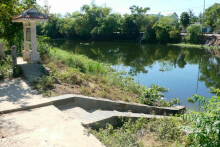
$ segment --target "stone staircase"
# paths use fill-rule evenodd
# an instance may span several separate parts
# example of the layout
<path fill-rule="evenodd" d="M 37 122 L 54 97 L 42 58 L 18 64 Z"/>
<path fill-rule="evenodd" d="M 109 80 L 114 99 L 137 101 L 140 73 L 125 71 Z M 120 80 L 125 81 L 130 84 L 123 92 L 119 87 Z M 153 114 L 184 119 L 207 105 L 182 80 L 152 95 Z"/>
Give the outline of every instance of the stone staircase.
<path fill-rule="evenodd" d="M 159 118 L 166 117 L 161 115 L 157 115 L 138 113 L 125 112 L 121 112 L 114 110 L 108 110 L 94 109 L 86 110 L 73 104 L 69 104 L 65 105 L 57 106 L 57 108 L 63 112 L 68 118 L 73 119 L 79 119 L 83 125 L 88 126 L 88 125 L 92 127 L 96 124 L 98 123 L 99 125 L 99 127 L 103 128 L 105 127 L 107 123 L 114 125 L 117 125 L 119 116 L 120 117 L 124 117 L 135 118 L 141 117 L 146 118 Z"/>
<path fill-rule="evenodd" d="M 18 146 L 26 147 L 34 147 L 57 146 L 70 147 L 74 146 L 79 147 L 100 147 L 104 146 L 100 141 L 91 134 L 89 134 L 87 130 L 81 125 L 81 121 L 78 119 L 71 119 L 69 118 L 57 108 L 51 105 L 51 106 L 42 107 L 29 110 L 16 112 L 8 114 L 2 115 L 0 118 L 0 147 L 20 147 Z"/>

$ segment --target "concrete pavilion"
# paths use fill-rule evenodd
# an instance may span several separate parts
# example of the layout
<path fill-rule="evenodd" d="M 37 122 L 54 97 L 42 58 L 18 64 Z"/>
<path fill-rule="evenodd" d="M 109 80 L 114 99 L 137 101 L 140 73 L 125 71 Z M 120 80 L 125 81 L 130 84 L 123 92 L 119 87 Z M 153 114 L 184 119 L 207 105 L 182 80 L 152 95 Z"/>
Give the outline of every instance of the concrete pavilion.
<path fill-rule="evenodd" d="M 23 60 L 31 63 L 35 63 L 39 61 L 39 52 L 37 52 L 36 35 L 36 23 L 39 22 L 45 22 L 49 19 L 47 15 L 40 12 L 35 8 L 33 7 L 29 9 L 20 13 L 19 15 L 15 16 L 12 18 L 12 22 L 21 22 L 23 23 L 24 39 L 24 49 L 22 52 L 23 56 Z M 30 48 L 30 42 L 31 44 L 31 51 Z"/>

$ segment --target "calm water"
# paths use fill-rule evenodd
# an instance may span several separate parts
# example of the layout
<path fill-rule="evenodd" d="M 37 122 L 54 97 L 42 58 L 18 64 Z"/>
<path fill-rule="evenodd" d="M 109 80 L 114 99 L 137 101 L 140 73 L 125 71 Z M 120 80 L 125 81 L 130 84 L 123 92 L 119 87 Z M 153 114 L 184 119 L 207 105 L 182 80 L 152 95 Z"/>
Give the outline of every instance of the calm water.
<path fill-rule="evenodd" d="M 204 50 L 194 49 L 182 49 L 179 47 L 174 47 L 163 45 L 153 45 L 133 43 L 97 42 L 90 42 L 90 45 L 80 45 L 80 42 L 74 41 L 55 41 L 51 41 L 52 45 L 69 51 L 78 54 L 82 54 L 87 56 L 92 59 L 111 64 L 114 69 L 119 70 L 126 70 L 130 75 L 134 76 L 135 81 L 136 81 L 140 84 L 145 85 L 149 87 L 152 83 L 157 84 L 169 88 L 169 92 L 165 93 L 165 98 L 169 100 L 176 98 L 181 98 L 181 105 L 187 106 L 189 108 L 195 109 L 199 106 L 187 102 L 187 98 L 194 94 L 198 94 L 206 97 L 210 97 L 214 94 L 209 93 L 209 87 L 213 87 L 220 88 L 220 59 L 215 55 Z M 166 71 L 159 71 L 163 68 Z"/>

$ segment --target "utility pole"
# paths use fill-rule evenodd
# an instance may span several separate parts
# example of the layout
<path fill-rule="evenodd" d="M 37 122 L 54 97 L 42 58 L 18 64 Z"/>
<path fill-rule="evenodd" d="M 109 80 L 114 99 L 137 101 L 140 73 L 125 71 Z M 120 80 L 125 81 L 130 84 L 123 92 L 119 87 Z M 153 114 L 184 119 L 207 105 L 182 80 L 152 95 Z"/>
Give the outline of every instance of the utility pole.
<path fill-rule="evenodd" d="M 205 6 L 205 0 L 204 0 L 204 4 L 203 13 L 203 19 L 202 30 L 202 34 L 203 36 L 203 32 L 204 22 L 204 18 Z"/>
<path fill-rule="evenodd" d="M 106 3 L 102 4 L 105 5 L 105 9 L 106 7 Z"/>

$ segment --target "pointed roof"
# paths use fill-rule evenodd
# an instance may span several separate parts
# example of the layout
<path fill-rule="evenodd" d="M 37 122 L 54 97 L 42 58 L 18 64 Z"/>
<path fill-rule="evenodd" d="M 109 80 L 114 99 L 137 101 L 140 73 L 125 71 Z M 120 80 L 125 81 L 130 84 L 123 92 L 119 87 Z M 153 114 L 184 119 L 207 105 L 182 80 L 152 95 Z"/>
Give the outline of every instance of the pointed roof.
<path fill-rule="evenodd" d="M 32 21 L 30 20 L 35 21 L 47 21 L 49 19 L 47 15 L 42 13 L 35 8 L 33 7 L 29 9 L 25 11 L 24 11 L 17 15 L 12 18 L 12 22 L 17 22 Z"/>

